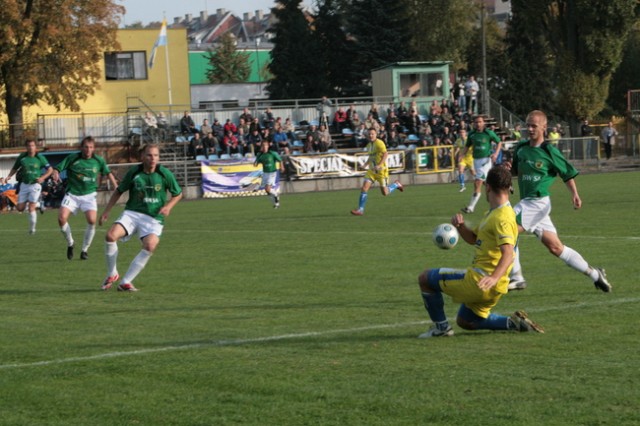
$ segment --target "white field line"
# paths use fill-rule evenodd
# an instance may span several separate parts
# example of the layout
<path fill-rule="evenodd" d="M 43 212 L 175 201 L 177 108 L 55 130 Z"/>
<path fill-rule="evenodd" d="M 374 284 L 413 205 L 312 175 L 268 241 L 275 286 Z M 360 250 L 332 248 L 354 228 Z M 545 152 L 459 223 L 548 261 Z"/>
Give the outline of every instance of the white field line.
<path fill-rule="evenodd" d="M 203 343 L 166 346 L 161 347 L 127 351 L 108 352 L 94 355 L 63 358 L 26 363 L 0 364 L 0 370 L 5 370 L 22 368 L 46 366 L 106 359 L 166 352 L 201 349 L 206 348 L 232 346 L 246 345 L 277 341 L 326 336 L 337 334 L 350 334 L 374 330 L 409 327 L 431 324 L 431 321 L 417 321 L 401 323 L 382 324 L 351 328 L 295 333 L 261 337 L 241 339 L 220 340 Z M 542 312 L 600 306 L 615 305 L 640 302 L 640 296 L 635 298 L 607 299 L 593 303 L 578 303 L 571 305 L 562 305 L 527 311 L 531 313 Z"/>

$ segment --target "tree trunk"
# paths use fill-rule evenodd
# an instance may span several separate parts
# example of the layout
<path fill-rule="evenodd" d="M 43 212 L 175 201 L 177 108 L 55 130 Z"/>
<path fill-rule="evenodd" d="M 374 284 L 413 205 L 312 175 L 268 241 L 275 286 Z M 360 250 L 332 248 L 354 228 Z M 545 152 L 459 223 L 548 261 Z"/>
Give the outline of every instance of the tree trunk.
<path fill-rule="evenodd" d="M 7 114 L 9 122 L 9 138 L 13 146 L 19 145 L 23 142 L 24 134 L 23 111 L 23 98 L 13 96 L 10 92 L 10 87 L 6 88 L 5 102 Z"/>

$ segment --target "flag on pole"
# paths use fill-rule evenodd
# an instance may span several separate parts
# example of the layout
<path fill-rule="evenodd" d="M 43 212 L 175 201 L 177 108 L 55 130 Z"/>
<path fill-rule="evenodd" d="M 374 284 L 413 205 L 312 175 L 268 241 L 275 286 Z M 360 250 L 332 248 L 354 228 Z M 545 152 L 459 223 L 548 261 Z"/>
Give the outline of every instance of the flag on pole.
<path fill-rule="evenodd" d="M 167 46 L 167 22 L 165 18 L 163 20 L 159 35 L 152 49 L 149 62 L 149 69 L 153 68 L 154 63 L 157 49 L 160 46 Z"/>

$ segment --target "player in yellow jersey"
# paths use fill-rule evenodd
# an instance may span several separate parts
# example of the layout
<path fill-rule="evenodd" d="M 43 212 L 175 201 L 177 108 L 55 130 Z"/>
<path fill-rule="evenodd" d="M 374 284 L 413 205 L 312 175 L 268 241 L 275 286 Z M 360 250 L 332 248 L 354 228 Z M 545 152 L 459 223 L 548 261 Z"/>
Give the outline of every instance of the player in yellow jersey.
<path fill-rule="evenodd" d="M 465 129 L 460 129 L 459 136 L 454 145 L 455 149 L 455 156 L 457 165 L 458 177 L 458 181 L 460 185 L 460 192 L 466 191 L 465 180 L 465 174 L 464 176 L 465 169 L 469 169 L 473 177 L 475 178 L 475 173 L 473 155 L 471 150 L 467 150 L 466 155 L 463 155 L 467 140 L 467 133 Z"/>
<path fill-rule="evenodd" d="M 506 294 L 509 281 L 509 272 L 512 267 L 518 231 L 515 213 L 509 202 L 511 182 L 511 173 L 506 167 L 494 166 L 486 176 L 485 185 L 486 196 L 490 209 L 473 230 L 465 226 L 463 214 L 456 214 L 451 221 L 465 241 L 475 247 L 475 255 L 471 266 L 466 269 L 453 269 L 447 268 L 427 269 L 419 277 L 419 282 L 425 307 L 434 324 L 429 330 L 418 337 L 422 338 L 452 336 L 454 332 L 445 315 L 443 293 L 450 295 L 454 302 L 461 303 L 457 316 L 457 324 L 462 328 L 468 330 L 502 330 L 543 332 L 542 328 L 527 318 L 525 311 L 517 311 L 509 317 L 491 313 L 491 309 L 497 304 L 503 294 Z"/>
<path fill-rule="evenodd" d="M 388 180 L 389 174 L 386 162 L 388 155 L 384 142 L 377 138 L 377 132 L 374 128 L 367 130 L 368 143 L 366 147 L 368 154 L 368 169 L 361 189 L 361 193 L 359 199 L 359 208 L 351 211 L 352 215 L 363 216 L 368 194 L 367 196 L 368 191 L 375 182 L 379 183 L 383 196 L 386 196 L 396 190 L 396 189 L 403 193 L 404 187 L 397 179 L 393 184 L 388 185 Z"/>

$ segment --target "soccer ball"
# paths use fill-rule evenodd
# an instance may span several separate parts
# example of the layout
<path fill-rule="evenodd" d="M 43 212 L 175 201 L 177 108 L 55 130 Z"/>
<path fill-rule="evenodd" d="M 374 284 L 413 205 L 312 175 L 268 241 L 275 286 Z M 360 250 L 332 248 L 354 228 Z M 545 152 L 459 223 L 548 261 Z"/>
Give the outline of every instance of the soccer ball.
<path fill-rule="evenodd" d="M 434 230 L 432 234 L 432 238 L 435 245 L 442 249 L 451 249 L 456 246 L 459 239 L 459 234 L 456 228 L 452 224 L 444 223 L 437 226 Z"/>

